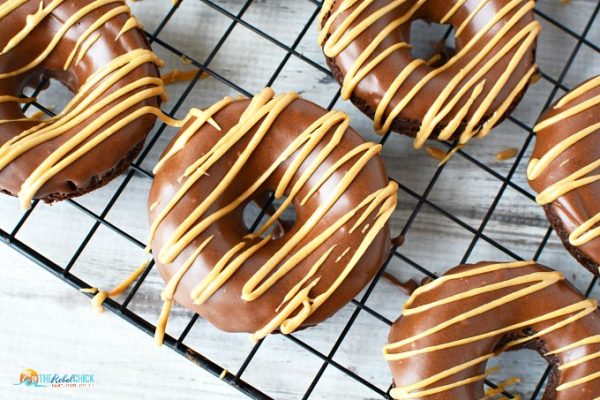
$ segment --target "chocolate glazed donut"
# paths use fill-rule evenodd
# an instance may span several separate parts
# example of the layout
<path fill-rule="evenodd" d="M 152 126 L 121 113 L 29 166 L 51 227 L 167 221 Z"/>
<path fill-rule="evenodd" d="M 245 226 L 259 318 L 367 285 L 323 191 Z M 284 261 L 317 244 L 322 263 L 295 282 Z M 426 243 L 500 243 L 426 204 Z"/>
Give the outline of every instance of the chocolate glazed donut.
<path fill-rule="evenodd" d="M 536 200 L 543 207 L 550 222 L 567 249 L 579 262 L 593 273 L 597 274 L 600 263 L 600 177 L 600 76 L 585 82 L 565 95 L 542 115 L 534 128 L 536 135 L 536 142 L 527 171 L 530 186 L 538 193 Z"/>
<path fill-rule="evenodd" d="M 534 62 L 535 41 L 542 26 L 533 19 L 534 1 L 510 0 L 326 0 L 322 9 L 319 40 L 334 76 L 342 86 L 342 98 L 350 100 L 374 121 L 374 127 L 380 134 L 391 130 L 415 137 L 414 146 L 419 149 L 427 139 L 434 138 L 441 140 L 458 139 L 461 145 L 474 136 L 483 137 L 515 107 L 536 70 Z M 426 21 L 452 25 L 456 33 L 456 53 L 446 60 L 438 53 L 429 60 L 415 59 L 410 52 L 410 24 L 419 19 Z"/>
<path fill-rule="evenodd" d="M 254 338 L 259 339 L 274 331 L 289 333 L 300 327 L 314 325 L 327 318 L 357 295 L 380 269 L 390 249 L 391 241 L 387 221 L 395 208 L 397 185 L 389 180 L 379 154 L 382 145 L 366 142 L 350 127 L 347 115 L 338 111 L 329 112 L 293 93 L 274 96 L 270 89 L 266 89 L 251 100 L 226 98 L 204 111 L 193 110 L 187 122 L 166 150 L 155 170 L 156 175 L 149 195 L 150 243 L 161 274 L 167 284 L 162 294 L 164 305 L 158 325 L 156 340 L 160 344 L 171 305 L 175 301 L 196 312 L 222 330 L 230 332 L 254 332 Z M 242 219 L 244 207 L 252 201 L 262 202 L 265 193 L 272 193 L 284 203 L 252 234 Z M 269 233 L 285 209 L 293 205 L 297 220 L 291 226 L 285 223 Z"/>
<path fill-rule="evenodd" d="M 403 316 L 394 323 L 384 352 L 393 374 L 395 386 L 391 393 L 394 399 L 471 400 L 484 398 L 483 381 L 487 375 L 486 361 L 505 351 L 526 348 L 537 350 L 553 367 L 543 400 L 591 400 L 600 397 L 600 314 L 595 300 L 587 299 L 566 282 L 562 274 L 531 261 L 507 263 L 482 263 L 458 266 L 432 282 L 417 289 L 404 306 Z"/>
<path fill-rule="evenodd" d="M 146 135 L 153 125 L 157 115 L 167 121 L 175 123 L 161 114 L 158 108 L 160 98 L 165 92 L 156 67 L 162 63 L 150 50 L 137 21 L 123 0 L 41 1 L 7 0 L 0 3 L 0 85 L 0 190 L 12 195 L 18 195 L 22 205 L 27 208 L 31 200 L 37 198 L 50 202 L 79 195 L 105 184 L 126 168 L 141 149 Z M 45 78 L 56 78 L 76 95 L 56 117 L 41 121 L 35 118 L 26 118 L 19 105 L 35 100 L 21 97 L 25 87 L 37 87 Z"/>

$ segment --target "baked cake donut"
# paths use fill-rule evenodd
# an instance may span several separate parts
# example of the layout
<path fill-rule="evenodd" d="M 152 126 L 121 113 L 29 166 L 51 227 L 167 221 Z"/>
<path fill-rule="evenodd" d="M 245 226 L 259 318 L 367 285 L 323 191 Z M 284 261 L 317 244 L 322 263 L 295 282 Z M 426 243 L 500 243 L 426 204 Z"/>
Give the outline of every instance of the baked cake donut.
<path fill-rule="evenodd" d="M 374 121 L 375 130 L 381 134 L 391 130 L 415 137 L 414 146 L 419 149 L 430 138 L 442 140 L 457 139 L 462 145 L 474 136 L 483 137 L 515 107 L 537 68 L 534 62 L 535 44 L 541 26 L 533 17 L 534 1 L 510 0 L 326 0 L 322 8 L 319 39 L 329 66 L 340 85 L 342 98 L 350 100 Z M 428 61 L 411 56 L 410 25 L 417 20 L 452 25 L 456 31 L 456 52 L 445 59 L 438 53 Z"/>
<path fill-rule="evenodd" d="M 561 273 L 530 261 L 506 263 L 482 263 L 458 266 L 439 278 L 417 289 L 404 306 L 403 315 L 393 324 L 384 353 L 393 374 L 394 384 L 391 394 L 394 399 L 471 400 L 484 398 L 483 381 L 487 375 L 486 367 L 487 361 L 505 351 L 526 348 L 536 350 L 553 367 L 543 398 L 549 400 L 591 400 L 600 397 L 600 314 L 595 300 L 585 298 L 566 281 Z"/>
<path fill-rule="evenodd" d="M 327 318 L 357 295 L 374 276 L 387 258 L 391 245 L 388 220 L 396 205 L 397 183 L 390 182 L 379 154 L 381 145 L 364 141 L 349 125 L 348 115 L 338 111 L 327 111 L 292 92 L 275 96 L 268 88 L 250 100 L 226 98 L 203 111 L 193 110 L 189 119 L 165 151 L 155 170 L 155 177 L 149 196 L 150 244 L 160 273 L 166 283 L 162 296 L 164 303 L 155 339 L 160 344 L 173 300 L 196 312 L 220 329 L 229 332 L 251 332 L 256 340 L 274 331 L 289 333 L 298 328 L 316 324 Z M 284 202 L 255 232 L 250 232 L 243 220 L 244 207 L 252 201 L 263 202 L 265 192 Z M 295 207 L 296 219 L 295 223 L 281 223 L 269 234 L 284 210 Z"/>
<path fill-rule="evenodd" d="M 161 62 L 151 51 L 137 21 L 123 0 L 43 1 L 5 0 L 0 2 L 0 23 L 3 33 L 0 37 L 0 191 L 17 196 L 24 207 L 28 207 L 33 197 L 51 202 L 83 194 L 107 183 L 126 168 L 142 148 L 146 135 L 153 125 L 157 115 L 167 122 L 176 123 L 161 113 L 158 107 L 161 98 L 165 93 L 157 69 Z M 50 119 L 42 120 L 25 116 L 20 106 L 35 99 L 21 97 L 24 87 L 38 87 L 47 78 L 57 79 L 74 93 L 74 97 L 62 111 Z"/>
<path fill-rule="evenodd" d="M 579 262 L 596 275 L 600 264 L 600 96 L 600 76 L 583 83 L 568 93 L 542 114 L 534 129 L 536 133 L 536 142 L 527 171 L 530 186 L 538 193 L 536 200 L 544 209 L 549 221 L 567 249 Z"/>

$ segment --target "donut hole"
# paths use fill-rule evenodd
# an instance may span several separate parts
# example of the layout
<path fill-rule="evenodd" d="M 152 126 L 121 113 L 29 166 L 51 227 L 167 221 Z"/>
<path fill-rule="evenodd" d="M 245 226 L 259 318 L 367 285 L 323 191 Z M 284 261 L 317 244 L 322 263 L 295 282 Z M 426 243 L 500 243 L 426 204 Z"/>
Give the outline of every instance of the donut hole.
<path fill-rule="evenodd" d="M 279 199 L 274 199 L 273 193 L 267 192 L 256 196 L 250 201 L 245 206 L 242 214 L 245 227 L 249 232 L 253 232 L 266 223 L 279 209 L 288 197 L 284 196 Z M 297 217 L 295 206 L 292 202 L 287 207 L 270 227 L 265 232 L 260 235 L 263 238 L 271 234 L 274 239 L 279 239 L 292 229 L 296 221 Z"/>
<path fill-rule="evenodd" d="M 544 372 L 546 364 L 540 357 L 539 352 L 531 348 L 523 348 L 515 351 L 506 351 L 496 356 L 487 363 L 486 368 L 490 373 L 487 379 L 497 385 L 504 387 L 504 391 L 514 396 L 518 394 L 522 395 L 528 391 L 534 384 L 540 380 Z M 547 379 L 541 389 L 540 394 L 544 392 L 546 385 Z M 529 370 L 524 370 L 523 366 L 528 366 Z M 521 398 L 528 398 L 525 395 Z"/>
<path fill-rule="evenodd" d="M 530 326 L 526 327 L 504 336 L 493 350 L 496 355 L 487 363 L 486 369 L 491 372 L 488 379 L 496 384 L 504 387 L 506 392 L 515 395 L 524 392 L 531 384 L 531 379 L 537 382 L 541 379 L 546 363 L 550 365 L 551 371 L 550 375 L 558 374 L 557 365 L 559 361 L 555 355 L 547 355 L 548 349 L 546 343 L 540 338 L 535 338 L 502 352 L 499 351 L 509 342 L 533 336 L 538 332 Z M 523 365 L 532 366 L 538 366 L 539 374 L 539 378 L 536 378 L 536 373 L 532 371 L 523 372 Z M 540 389 L 541 394 L 547 389 L 548 381 L 546 380 L 544 384 Z M 553 382 L 550 387 L 555 388 L 557 382 Z M 543 398 L 550 398 L 544 395 Z"/>
<path fill-rule="evenodd" d="M 452 25 L 436 23 L 421 19 L 412 22 L 410 26 L 410 34 L 411 54 L 414 58 L 418 58 L 430 62 L 430 66 L 437 67 L 444 65 L 455 52 L 456 44 L 455 31 Z"/>
<path fill-rule="evenodd" d="M 35 96 L 37 100 L 36 102 L 44 108 L 40 110 L 40 107 L 28 107 L 26 110 L 25 115 L 29 117 L 40 112 L 48 116 L 51 116 L 60 113 L 73 98 L 74 96 L 73 92 L 60 80 L 55 78 L 46 78 L 42 80 L 43 84 L 40 91 L 36 96 L 34 88 L 28 88 L 24 91 L 24 95 L 27 97 Z"/>

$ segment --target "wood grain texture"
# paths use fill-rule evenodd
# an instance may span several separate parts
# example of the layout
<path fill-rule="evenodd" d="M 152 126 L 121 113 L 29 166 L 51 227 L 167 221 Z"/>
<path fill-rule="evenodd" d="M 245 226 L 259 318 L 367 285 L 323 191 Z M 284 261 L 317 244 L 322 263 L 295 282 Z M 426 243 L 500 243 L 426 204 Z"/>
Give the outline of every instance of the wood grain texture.
<path fill-rule="evenodd" d="M 110 313 L 95 315 L 86 298 L 3 245 L 0 249 L 0 356 L 0 399 L 153 399 L 242 398 L 237 392 L 166 348 L 156 349 L 150 338 Z M 459 263 L 475 235 L 460 223 L 478 229 L 498 194 L 503 182 L 458 154 L 444 169 L 428 197 L 435 207 L 425 204 L 414 220 L 400 254 L 438 274 Z M 483 232 L 488 240 L 478 239 L 468 260 L 510 260 L 510 256 L 490 244 L 493 240 L 523 258 L 532 258 L 549 227 L 542 211 L 532 200 L 510 187 L 502 195 Z M 268 336 L 243 377 L 277 399 L 300 399 L 323 362 L 281 335 Z M 225 44 L 212 56 L 208 68 L 253 93 L 266 85 L 287 52 L 241 25 L 235 26 Z M 64 267 L 94 225 L 94 220 L 68 202 L 50 206 L 38 205 L 16 237 Z M 99 226 L 75 262 L 71 272 L 92 285 L 111 289 L 147 257 L 141 248 L 104 225 Z M 188 56 L 204 63 L 232 21 L 200 0 L 183 0 L 178 10 L 159 35 L 160 40 L 185 51 Z M 392 379 L 380 352 L 388 334 L 388 325 L 361 311 L 333 360 L 386 391 Z M 316 8 L 311 1 L 291 0 L 272 1 L 256 0 L 241 18 L 290 47 Z M 390 175 L 414 192 L 422 194 L 436 170 L 436 161 L 424 152 L 413 152 L 410 139 L 393 134 L 382 151 Z M 186 344 L 235 373 L 252 347 L 247 335 L 222 333 L 200 319 L 187 337 Z M 294 90 L 326 107 L 339 88 L 336 82 L 308 62 L 292 55 L 272 83 L 277 92 Z M 111 224 L 145 244 L 147 234 L 146 199 L 151 180 L 136 173 L 105 218 Z M 522 148 L 528 133 L 512 121 L 506 121 L 484 140 L 471 143 L 464 152 L 505 178 L 515 159 L 498 161 L 494 155 L 508 147 Z M 47 371 L 82 371 L 96 373 L 96 386 L 89 389 L 32 391 L 13 384 L 24 367 Z M 578 40 L 541 18 L 543 28 L 537 52 L 540 68 L 554 80 L 559 77 Z M 515 391 L 528 395 L 544 370 L 544 360 L 527 352 L 516 352 L 492 361 L 503 366 L 493 377 L 494 381 L 515 375 L 523 378 Z M 373 391 L 329 365 L 313 392 L 313 398 L 377 399 Z M 597 0 L 574 0 L 566 6 L 555 0 L 539 0 L 538 8 L 579 34 L 596 6 Z M 319 326 L 297 333 L 297 337 L 327 355 L 356 307 L 350 305 Z M 562 271 L 579 289 L 585 289 L 592 276 L 570 257 L 553 233 L 539 261 Z M 226 95 L 238 95 L 235 90 L 212 77 L 197 82 L 175 114 L 182 118 L 190 107 L 204 107 Z M 159 294 L 164 283 L 153 269 L 129 307 L 151 323 L 157 320 L 161 303 Z M 366 304 L 390 320 L 397 318 L 406 295 L 384 279 L 378 283 Z M 543 79 L 531 86 L 513 116 L 530 127 L 541 111 L 554 85 Z M 568 88 L 600 72 L 600 55 L 583 43 L 563 83 Z M 131 4 L 148 31 L 153 32 L 172 5 L 168 0 L 145 0 Z M 124 177 L 76 201 L 99 215 L 122 182 Z M 318 66 L 326 65 L 317 43 L 314 22 L 295 49 Z M 0 199 L 0 229 L 11 231 L 22 215 L 16 200 L 2 195 Z M 393 232 L 400 232 L 418 201 L 401 190 L 397 212 L 392 219 Z M 370 121 L 348 103 L 339 101 L 334 106 L 351 114 L 353 127 L 369 139 L 376 140 Z M 176 130 L 166 127 L 141 167 L 150 170 Z M 422 273 L 395 257 L 386 270 L 400 279 L 425 277 Z M 166 332 L 177 337 L 190 319 L 191 313 L 175 306 Z M 159 44 L 154 45 L 155 51 L 168 62 L 164 70 L 192 68 Z M 530 144 L 510 181 L 531 193 L 525 180 L 525 168 L 531 148 Z M 186 82 L 169 86 L 171 100 L 163 106 L 169 112 L 186 88 Z M 235 15 L 245 2 L 240 0 L 214 2 Z M 600 18 L 588 33 L 588 41 L 600 46 Z M 59 91 L 53 87 L 40 98 L 46 104 L 56 104 Z M 441 214 L 436 207 L 458 218 L 458 223 Z"/>

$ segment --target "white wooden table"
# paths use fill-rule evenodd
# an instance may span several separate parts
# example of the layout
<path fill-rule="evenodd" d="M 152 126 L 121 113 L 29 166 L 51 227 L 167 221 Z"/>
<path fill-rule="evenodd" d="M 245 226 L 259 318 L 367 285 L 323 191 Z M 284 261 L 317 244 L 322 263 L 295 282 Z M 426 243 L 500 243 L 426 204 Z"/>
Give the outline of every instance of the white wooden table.
<path fill-rule="evenodd" d="M 231 399 L 243 396 L 168 348 L 155 348 L 151 338 L 111 313 L 95 314 L 86 298 L 6 246 L 0 247 L 0 399 Z M 301 397 L 323 362 L 279 335 L 268 337 L 242 378 L 276 398 L 293 399 Z M 501 181 L 457 154 L 447 165 L 428 197 L 431 202 L 477 230 L 501 188 Z M 439 274 L 460 262 L 475 235 L 426 204 L 418 214 L 400 251 L 407 258 Z M 287 52 L 238 24 L 208 67 L 252 93 L 263 88 Z M 95 221 L 66 202 L 52 206 L 38 205 L 16 237 L 60 265 L 65 266 Z M 541 208 L 510 186 L 503 194 L 482 233 L 523 258 L 532 258 L 548 227 Z M 106 227 L 100 226 L 73 266 L 72 273 L 94 286 L 111 289 L 147 257 L 142 250 Z M 200 0 L 185 0 L 159 36 L 159 40 L 181 49 L 197 61 L 204 61 L 232 21 Z M 389 327 L 362 311 L 333 359 L 384 390 L 392 380 L 380 351 L 386 340 Z M 255 1 L 241 18 L 290 47 L 317 6 L 309 0 Z M 391 176 L 421 195 L 435 172 L 437 161 L 423 152 L 413 152 L 410 140 L 393 134 L 382 152 Z M 200 319 L 189 334 L 185 343 L 235 373 L 253 345 L 246 334 L 223 334 Z M 273 84 L 275 91 L 297 90 L 309 99 L 327 107 L 339 85 L 304 61 L 292 55 Z M 105 219 L 145 243 L 147 232 L 145 199 L 151 181 L 136 173 Z M 497 161 L 494 155 L 507 147 L 522 147 L 528 133 L 509 120 L 496 129 L 485 141 L 471 143 L 464 151 L 504 177 L 508 174 L 515 160 Z M 576 39 L 542 18 L 543 29 L 537 50 L 539 68 L 553 79 L 557 79 L 576 44 Z M 499 381 L 512 375 L 523 379 L 513 390 L 528 395 L 543 372 L 545 361 L 528 351 L 503 355 L 492 363 L 503 366 L 492 378 Z M 95 387 L 71 389 L 29 388 L 14 385 L 24 367 L 46 372 L 95 373 Z M 329 365 L 313 393 L 314 398 L 376 398 L 373 392 Z M 539 0 L 538 8 L 579 34 L 596 6 L 598 0 L 575 0 L 566 5 L 557 0 Z M 553 233 L 539 261 L 562 271 L 579 288 L 584 290 L 592 277 L 569 256 Z M 296 335 L 326 355 L 355 308 L 349 305 L 325 323 Z M 129 307 L 153 324 L 159 315 L 162 280 L 153 269 Z M 203 107 L 224 96 L 237 94 L 235 90 L 211 77 L 196 84 L 176 114 L 181 118 L 191 106 Z M 366 304 L 390 320 L 396 319 L 406 295 L 384 279 L 376 287 Z M 534 123 L 554 85 L 544 78 L 530 88 L 513 116 L 530 126 Z M 562 83 L 568 88 L 600 72 L 600 55 L 583 43 Z M 166 0 L 146 0 L 131 4 L 147 31 L 153 32 L 172 4 Z M 119 178 L 108 186 L 76 201 L 99 215 L 124 179 Z M 0 197 L 0 229 L 10 232 L 23 213 L 15 199 L 4 196 Z M 322 66 L 324 59 L 316 43 L 316 28 L 311 26 L 295 50 Z M 467 260 L 510 260 L 509 256 L 480 238 Z M 401 230 L 418 201 L 403 191 L 392 224 L 395 233 Z M 351 114 L 353 126 L 368 138 L 375 140 L 370 121 L 347 103 L 339 101 L 334 106 Z M 141 166 L 149 171 L 176 130 L 167 127 Z M 192 315 L 180 307 L 174 307 L 167 332 L 177 338 Z M 398 278 L 423 278 L 422 274 L 396 257 L 386 270 Z M 157 43 L 153 48 L 168 62 L 164 70 L 192 68 Z M 510 181 L 529 191 L 524 174 L 531 145 Z M 172 100 L 163 107 L 168 111 L 187 86 L 187 82 L 168 87 Z M 600 16 L 587 34 L 587 40 L 600 46 Z M 214 2 L 236 15 L 245 2 L 235 0 Z M 40 101 L 60 106 L 54 85 Z M 591 294 L 600 297 L 599 289 Z"/>

